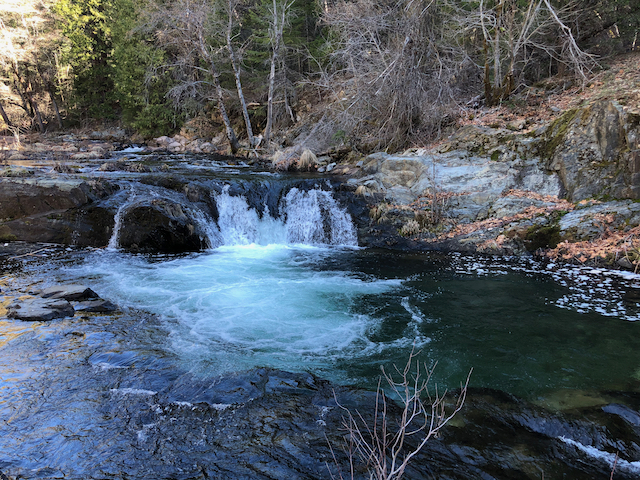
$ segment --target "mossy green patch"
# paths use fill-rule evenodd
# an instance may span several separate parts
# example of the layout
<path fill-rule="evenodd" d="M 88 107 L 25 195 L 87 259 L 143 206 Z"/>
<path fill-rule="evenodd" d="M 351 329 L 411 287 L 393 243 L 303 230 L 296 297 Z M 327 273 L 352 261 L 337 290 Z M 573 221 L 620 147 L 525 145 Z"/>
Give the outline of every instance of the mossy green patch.
<path fill-rule="evenodd" d="M 545 133 L 545 139 L 542 144 L 542 150 L 540 153 L 543 159 L 550 160 L 558 146 L 562 143 L 570 126 L 577 116 L 580 110 L 576 109 L 573 109 L 566 112 L 552 123 Z"/>
<path fill-rule="evenodd" d="M 541 248 L 545 249 L 548 248 L 555 248 L 561 240 L 560 229 L 559 225 L 556 223 L 549 225 L 534 225 L 528 229 L 524 240 L 525 246 L 529 252 L 533 252 Z"/>

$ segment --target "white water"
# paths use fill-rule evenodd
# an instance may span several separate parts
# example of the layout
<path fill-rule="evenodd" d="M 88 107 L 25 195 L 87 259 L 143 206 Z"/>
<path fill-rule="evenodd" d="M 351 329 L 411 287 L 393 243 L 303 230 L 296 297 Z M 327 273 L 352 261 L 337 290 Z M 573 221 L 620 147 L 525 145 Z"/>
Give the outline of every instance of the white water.
<path fill-rule="evenodd" d="M 293 187 L 280 203 L 280 218 L 274 219 L 266 206 L 261 217 L 255 210 L 251 209 L 243 197 L 229 195 L 227 187 L 222 193 L 215 197 L 219 212 L 218 224 L 223 245 L 240 245 L 257 244 L 261 245 L 280 244 L 331 245 L 353 246 L 357 244 L 356 232 L 349 216 L 337 203 L 330 192 L 319 190 L 302 191 Z"/>
<path fill-rule="evenodd" d="M 220 246 L 203 253 L 182 257 L 170 257 L 155 262 L 146 257 L 111 251 L 96 253 L 76 274 L 93 278 L 93 285 L 101 294 L 119 304 L 143 309 L 158 315 L 170 332 L 167 345 L 188 367 L 197 372 L 207 373 L 240 370 L 258 366 L 269 366 L 297 371 L 307 369 L 330 372 L 335 362 L 364 355 L 371 349 L 379 350 L 381 346 L 370 341 L 369 335 L 376 327 L 376 321 L 351 309 L 353 302 L 364 295 L 378 295 L 400 286 L 400 281 L 363 278 L 350 273 L 322 268 L 322 263 L 336 253 L 356 245 L 356 234 L 348 214 L 337 205 L 330 192 L 315 190 L 306 192 L 293 188 L 280 203 L 280 219 L 273 218 L 265 208 L 262 216 L 250 208 L 243 197 L 229 195 L 227 189 L 215 197 L 219 214 L 218 223 L 207 226 L 212 244 Z"/>
<path fill-rule="evenodd" d="M 397 280 L 366 280 L 338 271 L 319 271 L 314 268 L 324 257 L 333 254 L 329 248 L 280 245 L 224 246 L 203 254 L 151 263 L 145 257 L 106 252 L 95 256 L 83 267 L 85 275 L 98 276 L 97 288 L 101 295 L 115 300 L 119 303 L 143 309 L 162 316 L 170 332 L 169 347 L 193 370 L 207 373 L 247 369 L 256 366 L 270 366 L 298 371 L 302 369 L 328 370 L 335 361 L 356 357 L 377 346 L 368 340 L 368 333 L 377 326 L 373 319 L 352 311 L 351 307 L 356 299 L 363 295 L 378 295 L 401 285 Z"/>

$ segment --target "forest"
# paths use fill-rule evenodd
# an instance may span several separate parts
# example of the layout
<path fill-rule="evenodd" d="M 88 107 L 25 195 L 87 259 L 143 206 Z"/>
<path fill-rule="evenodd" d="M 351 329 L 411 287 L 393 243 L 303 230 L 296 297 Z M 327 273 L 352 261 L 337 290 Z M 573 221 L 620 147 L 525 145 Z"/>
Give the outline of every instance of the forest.
<path fill-rule="evenodd" d="M 591 73 L 603 67 L 603 59 L 639 48 L 640 3 L 635 0 L 149 0 L 4 0 L 0 5 L 0 114 L 5 135 L 93 128 L 98 125 L 118 125 L 147 138 L 179 131 L 187 125 L 204 137 L 224 133 L 233 152 L 243 145 L 283 145 L 287 129 L 301 123 L 313 125 L 317 134 L 333 137 L 367 151 L 398 148 L 435 139 L 469 109 L 505 103 L 528 87 L 560 78 L 545 88 L 559 88 L 587 82 Z"/>

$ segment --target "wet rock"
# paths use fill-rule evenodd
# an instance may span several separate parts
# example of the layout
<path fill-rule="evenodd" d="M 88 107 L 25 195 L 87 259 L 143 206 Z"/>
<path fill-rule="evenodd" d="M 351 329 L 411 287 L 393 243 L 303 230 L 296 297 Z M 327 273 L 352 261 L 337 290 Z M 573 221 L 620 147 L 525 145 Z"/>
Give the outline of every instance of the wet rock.
<path fill-rule="evenodd" d="M 160 253 L 177 253 L 195 251 L 199 251 L 209 246 L 206 236 L 200 231 L 197 223 L 180 204 L 167 199 L 157 199 L 140 203 L 130 206 L 123 215 L 118 240 L 118 244 L 125 250 L 135 252 Z"/>
<path fill-rule="evenodd" d="M 13 219 L 58 210 L 63 210 L 84 205 L 89 202 L 89 185 L 84 181 L 79 179 L 23 178 L 0 178 L 0 219 Z"/>
<path fill-rule="evenodd" d="M 54 319 L 74 316 L 75 311 L 72 305 L 68 301 L 61 298 L 48 298 L 34 297 L 10 305 L 7 309 L 7 317 L 27 321 L 48 321 Z"/>
<path fill-rule="evenodd" d="M 75 310 L 78 311 L 96 313 L 108 313 L 116 311 L 118 307 L 110 301 L 102 299 L 97 299 L 91 300 L 77 302 L 74 306 Z"/>
<path fill-rule="evenodd" d="M 80 246 L 103 247 L 108 244 L 114 225 L 114 212 L 99 206 L 89 205 L 85 207 L 45 212 L 36 215 L 32 215 L 5 222 L 0 222 L 0 236 L 9 236 L 15 240 L 64 244 Z"/>
<path fill-rule="evenodd" d="M 603 407 L 602 409 L 604 412 L 620 416 L 622 418 L 626 421 L 635 426 L 640 426 L 640 413 L 624 405 L 612 403 Z"/>
<path fill-rule="evenodd" d="M 53 178 L 34 177 L 30 178 L 0 178 L 0 236 L 10 239 L 31 242 L 42 242 L 72 244 L 82 246 L 105 246 L 108 242 L 113 226 L 113 212 L 96 204 L 102 199 L 117 191 L 118 186 L 102 181 L 87 181 L 76 178 Z"/>
<path fill-rule="evenodd" d="M 64 299 L 68 301 L 94 299 L 98 298 L 97 294 L 87 286 L 78 284 L 73 284 L 69 285 L 60 285 L 47 288 L 40 293 L 41 298 Z"/>

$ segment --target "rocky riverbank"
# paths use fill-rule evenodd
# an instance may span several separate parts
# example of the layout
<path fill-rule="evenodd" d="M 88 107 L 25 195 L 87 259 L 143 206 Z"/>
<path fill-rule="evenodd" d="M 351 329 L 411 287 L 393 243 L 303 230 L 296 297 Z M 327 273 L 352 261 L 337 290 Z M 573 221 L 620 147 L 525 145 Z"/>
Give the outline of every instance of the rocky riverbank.
<path fill-rule="evenodd" d="M 171 356 L 156 348 L 168 337 L 164 326 L 155 316 L 128 308 L 111 312 L 79 310 L 81 303 L 96 300 L 94 291 L 71 283 L 44 289 L 42 283 L 61 263 L 78 261 L 84 250 L 42 246 L 30 255 L 23 244 L 14 243 L 11 261 L 3 261 L 0 288 L 4 306 L 13 304 L 8 297 L 59 298 L 74 304 L 77 315 L 33 323 L 0 316 L 3 332 L 0 371 L 10 373 L 4 380 L 0 413 L 7 421 L 0 424 L 0 471 L 12 480 L 20 478 L 139 478 L 326 479 L 349 475 L 352 459 L 355 479 L 369 478 L 366 464 L 356 455 L 350 458 L 344 421 L 347 409 L 372 426 L 377 402 L 375 393 L 329 382 L 311 374 L 259 368 L 232 374 L 206 376 L 183 370 Z M 559 390 L 536 403 L 487 388 L 469 388 L 463 409 L 411 460 L 403 478 L 415 480 L 433 478 L 464 480 L 471 478 L 515 479 L 564 478 L 598 478 L 635 479 L 640 471 L 640 399 L 634 391 Z M 390 402 L 386 412 L 392 426 L 401 412 L 396 403 Z M 447 399 L 449 412 L 461 391 L 453 390 Z M 418 437 L 407 437 L 407 448 L 415 448 Z M 13 274 L 5 268 L 13 263 Z"/>
<path fill-rule="evenodd" d="M 488 127 L 468 126 L 460 130 L 445 143 L 433 148 L 407 151 L 400 155 L 375 154 L 364 157 L 360 175 L 347 181 L 355 193 L 370 202 L 370 225 L 362 228 L 362 235 L 369 244 L 401 249 L 459 251 L 498 255 L 538 255 L 566 261 L 599 264 L 635 269 L 638 264 L 640 209 L 637 202 L 640 195 L 640 111 L 608 101 L 599 101 L 584 108 L 570 110 L 545 127 L 526 133 Z"/>
<path fill-rule="evenodd" d="M 321 156 L 291 148 L 268 161 L 217 156 L 221 162 L 276 168 L 298 166 L 343 182 L 343 203 L 348 204 L 359 228 L 359 240 L 362 245 L 398 249 L 455 251 L 497 255 L 533 255 L 559 260 L 636 270 L 640 262 L 640 154 L 640 110 L 608 100 L 597 100 L 583 107 L 570 109 L 546 125 L 525 130 L 469 125 L 459 130 L 445 142 L 429 148 L 413 149 L 400 154 L 377 153 L 362 157 L 336 148 Z M 128 141 L 121 131 L 106 131 L 83 137 L 65 136 L 24 144 L 20 151 L 5 150 L 5 168 L 0 173 L 0 239 L 100 247 L 106 246 L 114 227 L 115 210 L 104 207 L 106 200 L 120 188 L 98 172 L 113 172 L 142 177 L 150 173 L 176 183 L 171 162 L 174 154 L 208 152 L 215 149 L 184 137 L 161 137 L 146 145 L 127 150 Z M 197 250 L 207 246 L 197 236 L 197 224 L 173 202 L 141 205 L 135 213 L 177 238 L 164 248 L 138 232 L 125 242 L 145 251 L 180 252 L 182 242 L 191 245 L 183 250 Z M 199 189 L 178 181 L 177 189 L 197 198 Z"/>

